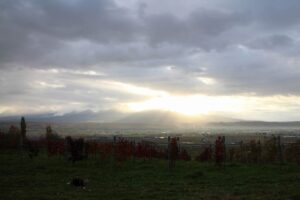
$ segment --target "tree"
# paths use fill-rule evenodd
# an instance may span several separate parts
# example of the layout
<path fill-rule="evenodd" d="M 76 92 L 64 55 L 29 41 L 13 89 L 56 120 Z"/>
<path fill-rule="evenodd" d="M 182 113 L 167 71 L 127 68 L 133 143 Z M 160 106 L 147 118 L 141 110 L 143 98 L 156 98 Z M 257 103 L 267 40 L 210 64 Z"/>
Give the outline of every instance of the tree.
<path fill-rule="evenodd" d="M 23 116 L 21 119 L 21 136 L 23 140 L 26 138 L 26 124 L 25 119 Z"/>
<path fill-rule="evenodd" d="M 171 138 L 169 135 L 168 140 L 168 151 L 169 157 L 168 155 L 169 163 L 169 168 L 170 170 L 174 168 L 175 167 L 175 163 L 176 159 L 178 159 L 179 148 L 178 147 L 178 142 L 176 142 L 180 139 L 178 138 Z"/>
<path fill-rule="evenodd" d="M 21 154 L 23 154 L 23 149 L 24 143 L 26 136 L 26 124 L 25 119 L 22 115 L 21 120 L 21 124 L 20 122 L 21 127 L 21 131 L 20 144 L 19 143 L 20 147 Z"/>
<path fill-rule="evenodd" d="M 223 161 L 224 163 L 225 153 L 225 138 L 219 136 L 215 142 L 215 157 L 216 165 L 218 166 L 222 166 Z"/>

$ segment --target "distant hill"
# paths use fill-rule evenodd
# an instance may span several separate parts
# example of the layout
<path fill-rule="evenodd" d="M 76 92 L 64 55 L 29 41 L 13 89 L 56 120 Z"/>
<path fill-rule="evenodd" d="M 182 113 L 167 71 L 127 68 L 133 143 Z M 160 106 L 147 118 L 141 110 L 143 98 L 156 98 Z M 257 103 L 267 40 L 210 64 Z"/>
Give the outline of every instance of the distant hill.
<path fill-rule="evenodd" d="M 54 113 L 34 114 L 25 115 L 26 120 L 31 121 L 41 122 L 56 123 L 71 123 L 94 122 L 100 123 L 127 124 L 154 125 L 166 127 L 176 127 L 184 125 L 195 124 L 204 124 L 210 122 L 216 122 L 220 121 L 225 122 L 231 122 L 236 120 L 219 116 L 205 115 L 190 116 L 181 114 L 176 112 L 155 110 L 131 113 L 126 113 L 114 110 L 111 110 L 95 112 L 88 110 L 80 112 L 72 112 L 61 115 L 58 115 Z M 6 117 L 0 117 L 0 122 L 6 121 L 19 121 L 21 116 L 10 116 Z"/>
<path fill-rule="evenodd" d="M 60 115 L 55 113 L 33 114 L 24 115 L 26 119 L 26 121 L 31 123 L 31 127 L 43 127 L 47 124 L 71 123 L 75 124 L 78 123 L 81 127 L 85 127 L 84 123 L 90 122 L 89 127 L 93 126 L 95 130 L 131 129 L 148 130 L 160 129 L 162 130 L 198 128 L 203 127 L 248 127 L 252 128 L 269 127 L 300 127 L 300 121 L 286 122 L 276 122 L 254 121 L 245 121 L 214 115 L 204 115 L 190 116 L 181 114 L 176 112 L 155 110 L 131 113 L 127 113 L 114 110 L 110 110 L 95 112 L 89 110 L 79 112 L 72 112 Z M 21 116 L 8 116 L 6 117 L 0 117 L 0 125 L 19 124 Z"/>
<path fill-rule="evenodd" d="M 43 122 L 51 122 L 58 123 L 56 122 L 70 123 L 91 122 L 96 122 L 100 123 L 109 122 L 113 122 L 122 118 L 126 116 L 127 114 L 120 112 L 112 110 L 94 112 L 90 110 L 85 110 L 87 111 L 77 112 L 72 112 L 59 115 L 55 113 L 32 114 L 24 115 L 26 119 L 30 121 Z M 4 117 L 0 117 L 0 121 L 19 121 L 21 116 L 6 116 Z"/>

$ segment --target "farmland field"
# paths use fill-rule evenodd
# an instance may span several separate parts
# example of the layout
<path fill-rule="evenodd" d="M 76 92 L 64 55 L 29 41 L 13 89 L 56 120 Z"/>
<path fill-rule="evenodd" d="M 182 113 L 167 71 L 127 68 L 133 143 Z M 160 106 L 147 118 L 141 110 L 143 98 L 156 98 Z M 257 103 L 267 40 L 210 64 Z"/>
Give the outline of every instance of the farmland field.
<path fill-rule="evenodd" d="M 148 160 L 141 159 L 129 160 L 121 164 L 114 163 L 111 159 L 104 162 L 97 158 L 91 156 L 87 159 L 73 164 L 67 161 L 63 157 L 57 156 L 49 157 L 44 154 L 41 154 L 32 160 L 11 152 L 0 152 L 0 200 L 13 199 L 123 199 L 220 199 L 300 199 L 300 167 L 293 164 L 278 165 L 252 164 L 227 163 L 224 169 L 217 167 L 212 163 L 201 163 L 194 161 L 185 162 L 181 161 L 176 162 L 176 167 L 171 171 L 168 170 L 168 164 L 166 160 L 146 159 Z M 73 177 L 77 177 L 89 180 L 85 189 L 72 186 L 67 184 Z"/>

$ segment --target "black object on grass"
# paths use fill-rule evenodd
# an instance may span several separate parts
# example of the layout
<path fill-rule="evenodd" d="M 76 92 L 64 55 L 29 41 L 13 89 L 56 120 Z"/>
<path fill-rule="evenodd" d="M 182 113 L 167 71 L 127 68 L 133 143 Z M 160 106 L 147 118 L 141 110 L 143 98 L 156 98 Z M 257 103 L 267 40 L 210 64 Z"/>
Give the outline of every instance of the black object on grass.
<path fill-rule="evenodd" d="M 69 183 L 73 186 L 78 187 L 85 187 L 86 185 L 84 180 L 80 178 L 73 178 L 71 182 Z"/>

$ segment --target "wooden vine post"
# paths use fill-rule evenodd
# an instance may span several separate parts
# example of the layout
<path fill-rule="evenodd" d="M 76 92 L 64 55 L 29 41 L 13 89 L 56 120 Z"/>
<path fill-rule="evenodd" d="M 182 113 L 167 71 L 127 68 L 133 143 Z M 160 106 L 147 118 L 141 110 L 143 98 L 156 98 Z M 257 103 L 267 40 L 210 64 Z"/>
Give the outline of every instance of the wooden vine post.
<path fill-rule="evenodd" d="M 283 164 L 283 155 L 281 141 L 281 137 L 279 136 L 277 136 L 277 146 L 278 160 L 280 164 Z"/>

